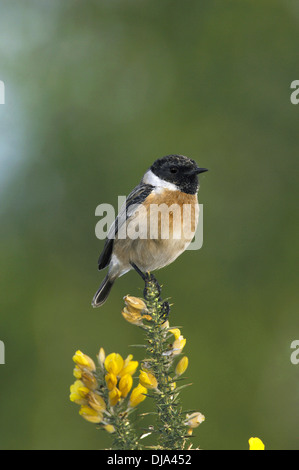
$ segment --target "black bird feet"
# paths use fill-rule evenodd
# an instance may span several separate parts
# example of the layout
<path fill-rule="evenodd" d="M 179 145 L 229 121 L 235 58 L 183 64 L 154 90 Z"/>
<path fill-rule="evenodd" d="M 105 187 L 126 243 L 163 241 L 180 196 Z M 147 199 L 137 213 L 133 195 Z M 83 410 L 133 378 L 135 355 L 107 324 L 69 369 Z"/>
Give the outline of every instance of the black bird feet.
<path fill-rule="evenodd" d="M 161 287 L 158 282 L 154 275 L 148 272 L 145 275 L 145 287 L 143 293 L 145 300 L 149 301 L 154 299 L 158 299 L 158 301 L 161 301 L 161 296 L 160 298 L 161 292 Z"/>
<path fill-rule="evenodd" d="M 143 290 L 144 300 L 149 301 L 158 300 L 158 302 L 162 302 L 161 295 L 161 287 L 154 275 L 149 272 L 143 273 L 134 263 L 130 263 L 134 269 L 140 276 L 143 280 L 145 284 L 144 291 Z M 161 313 L 160 318 L 163 323 L 168 319 L 170 311 L 170 307 L 169 302 L 165 301 L 161 304 Z"/>
<path fill-rule="evenodd" d="M 132 262 L 131 265 L 143 280 L 145 284 L 144 293 L 143 291 L 145 300 L 152 300 L 156 297 L 158 297 L 159 302 L 160 301 L 161 287 L 158 282 L 154 275 L 149 272 L 144 273 L 140 270 L 136 264 Z"/>
<path fill-rule="evenodd" d="M 170 305 L 166 300 L 162 305 L 162 312 L 160 316 L 160 318 L 163 322 L 163 323 L 168 320 L 169 315 L 170 311 Z"/>

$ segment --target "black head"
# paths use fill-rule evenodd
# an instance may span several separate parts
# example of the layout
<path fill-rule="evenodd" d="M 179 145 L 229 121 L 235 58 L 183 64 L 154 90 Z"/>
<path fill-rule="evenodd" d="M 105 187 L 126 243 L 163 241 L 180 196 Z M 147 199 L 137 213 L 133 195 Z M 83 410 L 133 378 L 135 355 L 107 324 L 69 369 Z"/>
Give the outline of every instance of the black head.
<path fill-rule="evenodd" d="M 183 192 L 190 194 L 195 194 L 198 190 L 199 187 L 198 174 L 209 170 L 203 168 L 199 168 L 195 161 L 185 156 L 179 155 L 169 155 L 156 160 L 150 169 L 157 177 L 164 181 L 174 184 Z"/>

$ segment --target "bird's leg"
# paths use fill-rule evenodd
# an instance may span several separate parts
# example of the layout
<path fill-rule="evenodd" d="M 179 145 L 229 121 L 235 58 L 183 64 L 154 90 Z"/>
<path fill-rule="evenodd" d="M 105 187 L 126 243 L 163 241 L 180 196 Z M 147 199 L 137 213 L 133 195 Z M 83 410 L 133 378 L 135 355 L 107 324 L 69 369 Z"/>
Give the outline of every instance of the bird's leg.
<path fill-rule="evenodd" d="M 144 297 L 146 300 L 150 300 L 154 297 L 158 297 L 160 301 L 161 288 L 159 284 L 154 275 L 149 272 L 143 273 L 138 267 L 135 263 L 132 262 L 130 263 L 133 268 L 141 277 L 145 283 L 144 293 Z"/>
<path fill-rule="evenodd" d="M 149 302 L 158 302 L 160 305 L 159 310 L 160 308 L 161 313 L 159 317 L 163 325 L 168 319 L 170 311 L 170 304 L 165 300 L 162 304 L 161 293 L 161 287 L 158 282 L 154 275 L 149 272 L 143 273 L 138 267 L 135 263 L 131 262 L 131 265 L 133 268 L 140 276 L 143 280 L 145 284 L 144 291 L 143 290 L 144 299 Z"/>
<path fill-rule="evenodd" d="M 147 278 L 146 274 L 143 273 L 138 267 L 135 263 L 131 262 L 130 263 L 133 268 L 143 280 L 145 283 Z"/>

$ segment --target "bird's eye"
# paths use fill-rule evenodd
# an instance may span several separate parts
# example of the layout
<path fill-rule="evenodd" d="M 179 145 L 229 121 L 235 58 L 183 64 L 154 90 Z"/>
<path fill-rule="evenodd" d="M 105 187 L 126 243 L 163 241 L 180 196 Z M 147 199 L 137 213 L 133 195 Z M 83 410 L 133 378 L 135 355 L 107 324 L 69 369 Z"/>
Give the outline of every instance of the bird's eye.
<path fill-rule="evenodd" d="M 175 167 L 171 167 L 170 170 L 171 173 L 173 174 L 177 173 L 178 169 Z"/>

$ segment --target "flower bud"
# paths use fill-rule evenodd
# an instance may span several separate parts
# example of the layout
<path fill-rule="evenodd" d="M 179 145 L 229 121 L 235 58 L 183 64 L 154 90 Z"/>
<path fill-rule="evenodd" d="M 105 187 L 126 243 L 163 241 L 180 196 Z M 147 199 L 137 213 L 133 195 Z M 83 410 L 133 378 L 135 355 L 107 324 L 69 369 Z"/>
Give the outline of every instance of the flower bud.
<path fill-rule="evenodd" d="M 85 367 L 92 371 L 95 371 L 96 369 L 94 362 L 90 357 L 78 350 L 73 357 L 73 361 L 79 366 Z"/>
<path fill-rule="evenodd" d="M 103 366 L 105 361 L 105 352 L 103 348 L 101 347 L 99 352 L 98 355 L 98 361 L 101 366 Z"/>
<path fill-rule="evenodd" d="M 179 376 L 183 374 L 186 370 L 188 366 L 188 363 L 189 361 L 187 356 L 184 356 L 178 363 L 176 367 L 175 372 L 176 376 Z"/>

